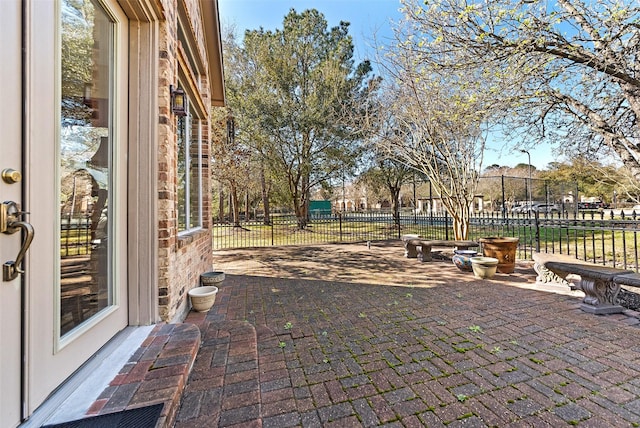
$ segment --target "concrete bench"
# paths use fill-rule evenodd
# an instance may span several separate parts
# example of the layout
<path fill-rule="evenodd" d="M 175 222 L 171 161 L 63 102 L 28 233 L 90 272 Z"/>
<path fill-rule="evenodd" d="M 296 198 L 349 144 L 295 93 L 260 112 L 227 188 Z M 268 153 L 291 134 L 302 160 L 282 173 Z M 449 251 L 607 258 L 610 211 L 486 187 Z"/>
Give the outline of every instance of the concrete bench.
<path fill-rule="evenodd" d="M 589 264 L 589 263 L 575 258 L 574 256 L 554 253 L 533 253 L 534 266 L 534 270 L 537 274 L 536 281 L 542 283 L 557 283 L 568 287 L 572 289 L 578 288 L 572 283 L 566 280 L 566 277 L 570 274 L 562 272 L 558 274 L 546 268 L 546 263 L 550 261 L 584 264 Z"/>
<path fill-rule="evenodd" d="M 405 257 L 410 258 L 417 258 L 416 240 L 420 241 L 420 235 L 412 234 L 408 235 L 403 235 L 401 238 L 403 242 L 405 253 Z"/>
<path fill-rule="evenodd" d="M 583 311 L 595 314 L 604 314 L 619 313 L 623 311 L 623 307 L 617 304 L 617 296 L 620 290 L 620 282 L 615 279 L 634 272 L 620 269 L 578 261 L 574 262 L 552 261 L 548 261 L 544 264 L 547 269 L 564 278 L 569 274 L 580 275 L 580 288 L 585 294 L 581 308 Z"/>
<path fill-rule="evenodd" d="M 418 238 L 410 235 L 404 235 L 403 239 L 405 251 L 405 257 L 412 258 L 416 257 L 419 261 L 424 262 L 432 261 L 431 251 L 432 247 L 454 247 L 461 250 L 466 250 L 472 247 L 476 247 L 480 244 L 474 241 L 462 240 L 430 240 Z"/>
<path fill-rule="evenodd" d="M 640 287 L 640 273 L 630 273 L 626 274 L 619 275 L 614 278 L 614 283 L 631 287 Z"/>

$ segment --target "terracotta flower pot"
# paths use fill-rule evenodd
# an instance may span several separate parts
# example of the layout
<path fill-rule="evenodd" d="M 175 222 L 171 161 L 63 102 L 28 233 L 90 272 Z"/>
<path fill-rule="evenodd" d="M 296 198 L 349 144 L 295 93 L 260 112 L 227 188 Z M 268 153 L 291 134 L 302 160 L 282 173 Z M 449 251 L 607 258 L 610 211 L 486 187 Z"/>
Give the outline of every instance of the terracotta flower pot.
<path fill-rule="evenodd" d="M 503 273 L 513 273 L 515 269 L 516 252 L 519 240 L 517 237 L 489 237 L 487 238 L 480 238 L 479 241 L 482 245 L 483 253 L 484 257 L 492 257 L 499 260 L 497 271 Z"/>

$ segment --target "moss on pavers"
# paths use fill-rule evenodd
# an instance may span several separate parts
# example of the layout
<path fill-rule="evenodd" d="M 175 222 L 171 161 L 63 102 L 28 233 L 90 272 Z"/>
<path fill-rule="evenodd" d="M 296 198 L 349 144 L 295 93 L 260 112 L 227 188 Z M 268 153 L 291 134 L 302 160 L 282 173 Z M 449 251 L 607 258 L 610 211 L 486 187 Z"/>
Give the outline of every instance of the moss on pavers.
<path fill-rule="evenodd" d="M 200 320 L 199 325 L 205 338 L 182 398 L 183 404 L 177 416 L 177 426 L 197 425 L 208 419 L 210 426 L 229 426 L 240 424 L 247 426 L 258 424 L 261 418 L 261 402 L 256 332 L 252 325 L 243 321 L 222 321 Z M 213 370 L 218 375 L 213 378 L 209 375 Z"/>
<path fill-rule="evenodd" d="M 297 268 L 294 254 L 269 252 L 269 262 L 260 262 L 263 252 L 246 250 L 240 260 L 250 260 L 251 272 L 230 272 L 220 295 L 223 306 L 209 314 L 205 323 L 225 319 L 248 322 L 256 327 L 259 381 L 266 412 L 259 414 L 263 424 L 326 425 L 355 422 L 368 426 L 421 423 L 428 426 L 535 424 L 568 424 L 577 416 L 592 424 L 606 420 L 634 424 L 634 413 L 624 407 L 630 398 L 619 391 L 636 391 L 630 383 L 635 372 L 632 362 L 640 359 L 638 350 L 620 345 L 633 340 L 637 330 L 616 317 L 594 317 L 580 312 L 578 296 L 551 294 L 532 290 L 535 273 L 519 267 L 514 275 L 498 275 L 492 281 L 477 281 L 443 262 L 415 265 L 386 254 L 384 248 L 373 247 L 371 253 L 352 252 L 345 246 L 314 250 L 314 257 L 305 259 L 304 274 Z M 607 402 L 613 410 L 599 414 L 592 410 Z M 339 281 L 338 269 L 351 278 L 351 283 Z M 558 416 L 556 409 L 578 402 L 577 407 L 565 407 Z M 600 392 L 612 391 L 605 400 Z M 604 380 L 599 390 L 591 387 Z M 205 357 L 215 360 L 215 352 Z"/>

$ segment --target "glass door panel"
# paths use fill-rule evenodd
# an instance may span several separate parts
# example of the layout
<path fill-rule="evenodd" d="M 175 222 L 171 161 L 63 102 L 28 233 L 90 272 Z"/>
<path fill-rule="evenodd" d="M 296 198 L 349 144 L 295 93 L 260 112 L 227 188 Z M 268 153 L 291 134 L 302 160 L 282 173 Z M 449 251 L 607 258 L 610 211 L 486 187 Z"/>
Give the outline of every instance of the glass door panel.
<path fill-rule="evenodd" d="M 110 204 L 112 199 L 111 172 L 114 130 L 112 92 L 114 87 L 113 50 L 114 23 L 99 3 L 90 0 L 70 1 L 62 1 L 61 63 L 60 172 L 60 291 L 59 300 L 60 336 L 65 335 L 102 310 L 113 304 L 110 269 L 111 236 L 108 218 L 112 218 Z"/>

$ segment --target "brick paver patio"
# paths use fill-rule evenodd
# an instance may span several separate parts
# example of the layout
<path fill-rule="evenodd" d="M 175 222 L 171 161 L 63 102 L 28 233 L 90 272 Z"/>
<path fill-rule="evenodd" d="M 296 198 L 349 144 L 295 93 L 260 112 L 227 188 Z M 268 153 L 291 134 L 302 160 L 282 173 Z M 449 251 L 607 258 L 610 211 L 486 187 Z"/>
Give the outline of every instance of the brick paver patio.
<path fill-rule="evenodd" d="M 192 313 L 187 320 L 201 327 L 201 344 L 176 417 L 176 427 L 211 427 L 372 426 L 411 427 L 560 426 L 609 427 L 640 426 L 640 346 L 637 313 L 598 316 L 581 312 L 577 293 L 558 294 L 536 290 L 535 275 L 529 265 L 519 264 L 514 275 L 499 274 L 492 280 L 474 280 L 472 274 L 459 272 L 449 261 L 419 262 L 402 257 L 401 243 L 390 244 L 327 246 L 306 248 L 234 250 L 219 253 L 216 269 L 228 272 L 213 309 L 207 314 Z"/>

